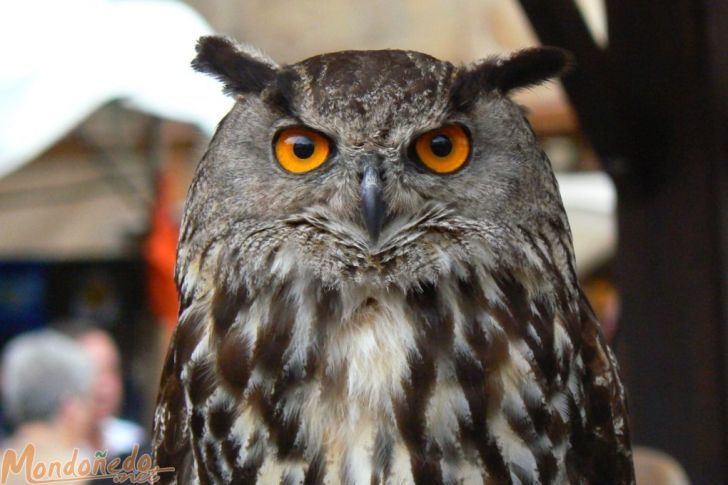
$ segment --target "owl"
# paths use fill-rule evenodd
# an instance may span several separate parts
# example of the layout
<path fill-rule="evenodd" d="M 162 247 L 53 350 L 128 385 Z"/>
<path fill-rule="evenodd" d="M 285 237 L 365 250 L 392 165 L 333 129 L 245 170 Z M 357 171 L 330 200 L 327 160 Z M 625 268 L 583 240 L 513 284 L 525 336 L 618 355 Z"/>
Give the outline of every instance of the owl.
<path fill-rule="evenodd" d="M 621 484 L 634 482 L 625 399 L 614 356 L 603 340 L 598 323 L 577 282 L 570 230 L 552 169 L 523 113 L 508 95 L 563 73 L 570 55 L 559 49 L 542 46 L 460 67 L 411 50 L 347 51 L 316 56 L 295 64 L 281 66 L 254 49 L 221 37 L 201 38 L 193 67 L 217 77 L 235 100 L 198 167 L 187 198 L 178 246 L 176 278 L 181 300 L 179 319 L 164 366 L 155 418 L 153 447 L 157 466 L 176 469 L 160 476 L 162 483 L 363 484 Z"/>

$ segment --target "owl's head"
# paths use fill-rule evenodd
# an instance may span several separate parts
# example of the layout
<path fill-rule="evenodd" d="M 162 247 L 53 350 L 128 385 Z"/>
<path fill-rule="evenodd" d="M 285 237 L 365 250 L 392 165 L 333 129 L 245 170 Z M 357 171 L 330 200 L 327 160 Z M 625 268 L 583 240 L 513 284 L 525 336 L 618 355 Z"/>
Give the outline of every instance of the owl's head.
<path fill-rule="evenodd" d="M 376 280 L 385 284 L 405 278 L 435 278 L 444 261 L 467 256 L 473 238 L 491 237 L 495 249 L 514 223 L 526 226 L 545 217 L 561 216 L 563 211 L 551 169 L 520 108 L 507 96 L 514 90 L 534 85 L 561 73 L 569 63 L 569 55 L 556 48 L 532 48 L 505 58 L 492 58 L 462 68 L 417 52 L 392 50 L 335 52 L 310 58 L 296 64 L 280 66 L 257 51 L 220 37 L 202 37 L 193 67 L 218 77 L 237 102 L 221 124 L 199 168 L 188 199 L 180 249 L 181 265 L 218 245 L 229 258 L 235 257 L 249 274 L 258 270 L 293 271 L 284 254 L 293 255 L 326 282 Z"/>

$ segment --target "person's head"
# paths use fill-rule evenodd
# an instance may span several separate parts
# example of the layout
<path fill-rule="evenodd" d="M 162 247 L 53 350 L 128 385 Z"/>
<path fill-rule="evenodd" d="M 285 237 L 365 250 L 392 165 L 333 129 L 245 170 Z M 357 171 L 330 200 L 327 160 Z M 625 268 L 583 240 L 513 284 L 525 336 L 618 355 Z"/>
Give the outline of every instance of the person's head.
<path fill-rule="evenodd" d="M 93 330 L 82 335 L 77 340 L 90 356 L 96 365 L 96 377 L 93 392 L 97 418 L 101 419 L 113 416 L 118 413 L 123 395 L 123 388 L 120 367 L 120 358 L 116 345 L 110 336 L 103 330 Z"/>
<path fill-rule="evenodd" d="M 52 330 L 44 330 L 17 336 L 8 343 L 3 353 L 1 366 L 2 400 L 6 416 L 12 425 L 18 426 L 40 422 L 64 426 L 64 431 L 80 438 L 84 437 L 89 431 L 92 417 L 91 394 L 94 377 L 94 363 L 77 342 Z"/>
<path fill-rule="evenodd" d="M 118 413 L 123 397 L 123 387 L 119 352 L 115 343 L 109 334 L 104 330 L 85 320 L 65 320 L 54 323 L 54 327 L 78 342 L 94 362 L 96 373 L 93 388 L 93 396 L 95 412 L 95 418 L 100 420 L 114 415 Z"/>

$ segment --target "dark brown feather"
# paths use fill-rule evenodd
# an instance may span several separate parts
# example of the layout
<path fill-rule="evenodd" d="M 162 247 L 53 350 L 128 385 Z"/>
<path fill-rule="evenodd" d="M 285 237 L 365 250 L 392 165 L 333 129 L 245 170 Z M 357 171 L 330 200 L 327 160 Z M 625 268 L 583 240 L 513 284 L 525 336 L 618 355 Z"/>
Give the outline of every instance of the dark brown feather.
<path fill-rule="evenodd" d="M 275 79 L 276 71 L 270 66 L 258 60 L 239 50 L 232 40 L 217 36 L 206 36 L 200 38 L 197 44 L 197 55 L 192 62 L 192 67 L 198 71 L 213 75 L 224 84 L 226 93 L 231 94 L 259 93 Z"/>

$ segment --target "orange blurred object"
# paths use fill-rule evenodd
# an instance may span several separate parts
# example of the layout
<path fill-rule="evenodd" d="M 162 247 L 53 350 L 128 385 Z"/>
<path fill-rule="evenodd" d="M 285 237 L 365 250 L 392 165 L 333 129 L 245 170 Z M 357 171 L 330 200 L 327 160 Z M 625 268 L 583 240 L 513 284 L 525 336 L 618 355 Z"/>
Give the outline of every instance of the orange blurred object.
<path fill-rule="evenodd" d="M 148 266 L 148 294 L 150 306 L 155 316 L 163 323 L 167 330 L 171 330 L 175 325 L 177 320 L 179 305 L 177 289 L 174 280 L 174 271 L 176 255 L 176 248 L 179 231 L 178 224 L 173 216 L 172 181 L 170 175 L 162 172 L 158 180 L 158 187 L 157 198 L 152 212 L 151 229 L 144 246 L 144 253 Z"/>

